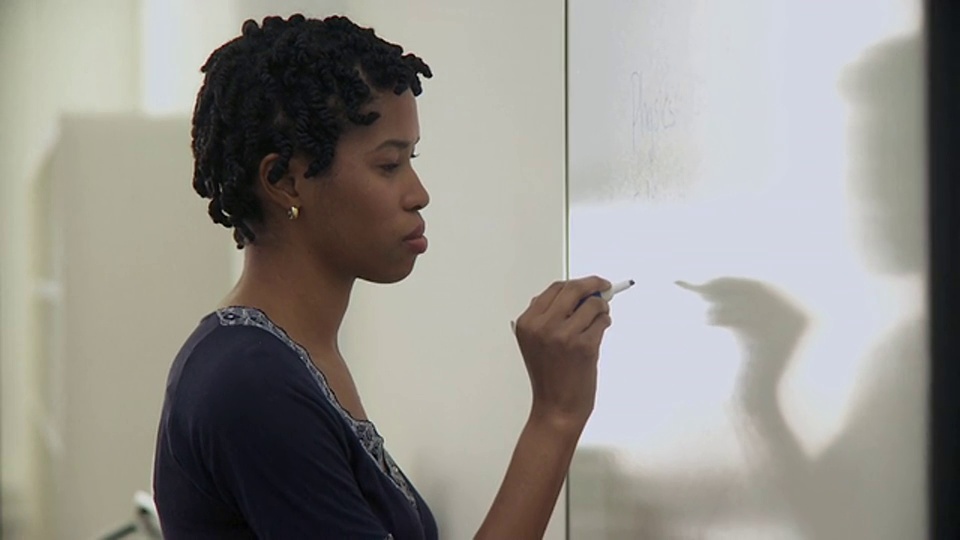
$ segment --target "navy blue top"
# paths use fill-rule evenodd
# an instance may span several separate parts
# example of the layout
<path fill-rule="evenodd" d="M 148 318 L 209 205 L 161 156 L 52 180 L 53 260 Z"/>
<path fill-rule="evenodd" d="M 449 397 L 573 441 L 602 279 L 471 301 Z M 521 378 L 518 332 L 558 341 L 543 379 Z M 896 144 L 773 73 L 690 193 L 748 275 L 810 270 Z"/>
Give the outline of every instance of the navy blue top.
<path fill-rule="evenodd" d="M 159 428 L 154 467 L 154 495 L 164 535 L 167 540 L 224 538 L 301 539 L 311 538 L 356 539 L 437 540 L 438 529 L 429 508 L 384 448 L 383 439 L 371 422 L 353 419 L 339 404 L 321 372 L 312 363 L 307 353 L 259 310 L 232 306 L 206 316 L 181 349 L 170 370 Z"/>

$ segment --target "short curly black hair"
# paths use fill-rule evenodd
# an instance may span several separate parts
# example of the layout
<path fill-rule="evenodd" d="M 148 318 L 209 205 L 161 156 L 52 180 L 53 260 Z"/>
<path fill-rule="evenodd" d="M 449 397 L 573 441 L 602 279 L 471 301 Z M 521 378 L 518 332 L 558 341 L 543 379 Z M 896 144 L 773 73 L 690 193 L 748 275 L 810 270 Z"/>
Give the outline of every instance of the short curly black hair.
<path fill-rule="evenodd" d="M 420 58 L 378 37 L 371 28 L 361 28 L 342 15 L 313 20 L 296 13 L 287 19 L 266 16 L 261 25 L 251 19 L 242 24 L 242 35 L 214 50 L 201 69 L 205 76 L 197 97 L 192 119 L 192 151 L 195 159 L 193 185 L 199 195 L 210 200 L 208 211 L 214 222 L 232 229 L 238 249 L 255 240 L 249 223 L 262 220 L 262 209 L 253 189 L 262 157 L 275 152 L 281 157 L 269 172 L 270 181 L 278 181 L 285 173 L 295 152 L 313 159 L 306 176 L 310 177 L 326 171 L 332 163 L 338 139 L 348 124 L 370 125 L 380 116 L 376 112 L 361 114 L 359 109 L 371 100 L 374 91 L 392 91 L 398 95 L 409 89 L 417 97 L 422 91 L 420 76 L 433 77 L 430 68 Z"/>

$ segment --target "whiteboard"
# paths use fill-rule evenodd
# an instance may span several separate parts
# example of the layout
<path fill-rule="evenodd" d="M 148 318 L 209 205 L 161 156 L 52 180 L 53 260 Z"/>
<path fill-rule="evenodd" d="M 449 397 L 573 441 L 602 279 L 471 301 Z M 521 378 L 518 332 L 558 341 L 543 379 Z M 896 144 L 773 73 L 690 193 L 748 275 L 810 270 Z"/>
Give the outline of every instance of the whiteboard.
<path fill-rule="evenodd" d="M 599 274 L 613 281 L 634 278 L 639 284 L 612 302 L 614 322 L 602 347 L 597 405 L 574 460 L 569 481 L 570 538 L 903 539 L 925 537 L 926 307 L 925 195 L 922 50 L 919 0 L 568 0 L 568 263 L 570 276 Z"/>

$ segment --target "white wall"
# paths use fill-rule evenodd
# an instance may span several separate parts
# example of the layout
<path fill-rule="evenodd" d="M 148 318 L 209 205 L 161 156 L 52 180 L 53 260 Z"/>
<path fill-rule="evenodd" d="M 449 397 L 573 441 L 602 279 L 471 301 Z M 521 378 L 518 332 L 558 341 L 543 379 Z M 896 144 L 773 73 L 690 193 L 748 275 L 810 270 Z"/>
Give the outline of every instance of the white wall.
<path fill-rule="evenodd" d="M 0 138 L 0 299 L 0 403 L 2 435 L 3 521 L 11 520 L 11 513 L 23 509 L 23 522 L 39 522 L 36 455 L 40 452 L 38 373 L 31 322 L 33 313 L 29 303 L 33 284 L 30 279 L 33 235 L 31 190 L 45 154 L 56 139 L 60 113 L 77 111 L 96 113 L 133 110 L 139 88 L 135 74 L 137 48 L 136 3 L 95 0 L 79 3 L 66 0 L 4 0 L 0 5 L 0 68 L 5 82 L 0 86 L 0 122 L 3 128 Z"/>
<path fill-rule="evenodd" d="M 181 115 L 189 118 L 203 76 L 199 69 L 213 50 L 239 33 L 240 24 L 236 0 L 205 0 L 201 2 L 186 0 L 140 0 L 138 25 L 140 38 L 138 72 L 141 91 L 141 110 L 152 115 Z"/>

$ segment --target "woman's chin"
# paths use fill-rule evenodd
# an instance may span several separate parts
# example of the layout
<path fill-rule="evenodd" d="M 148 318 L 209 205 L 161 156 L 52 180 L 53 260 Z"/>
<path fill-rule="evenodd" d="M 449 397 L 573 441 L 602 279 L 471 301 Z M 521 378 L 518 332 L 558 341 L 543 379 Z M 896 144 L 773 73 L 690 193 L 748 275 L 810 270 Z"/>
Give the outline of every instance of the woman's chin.
<path fill-rule="evenodd" d="M 379 284 L 390 284 L 397 283 L 407 278 L 412 272 L 414 268 L 414 260 L 410 260 L 407 264 L 398 266 L 385 271 L 387 269 L 382 269 L 376 272 L 372 272 L 359 276 L 362 279 L 369 282 Z"/>

